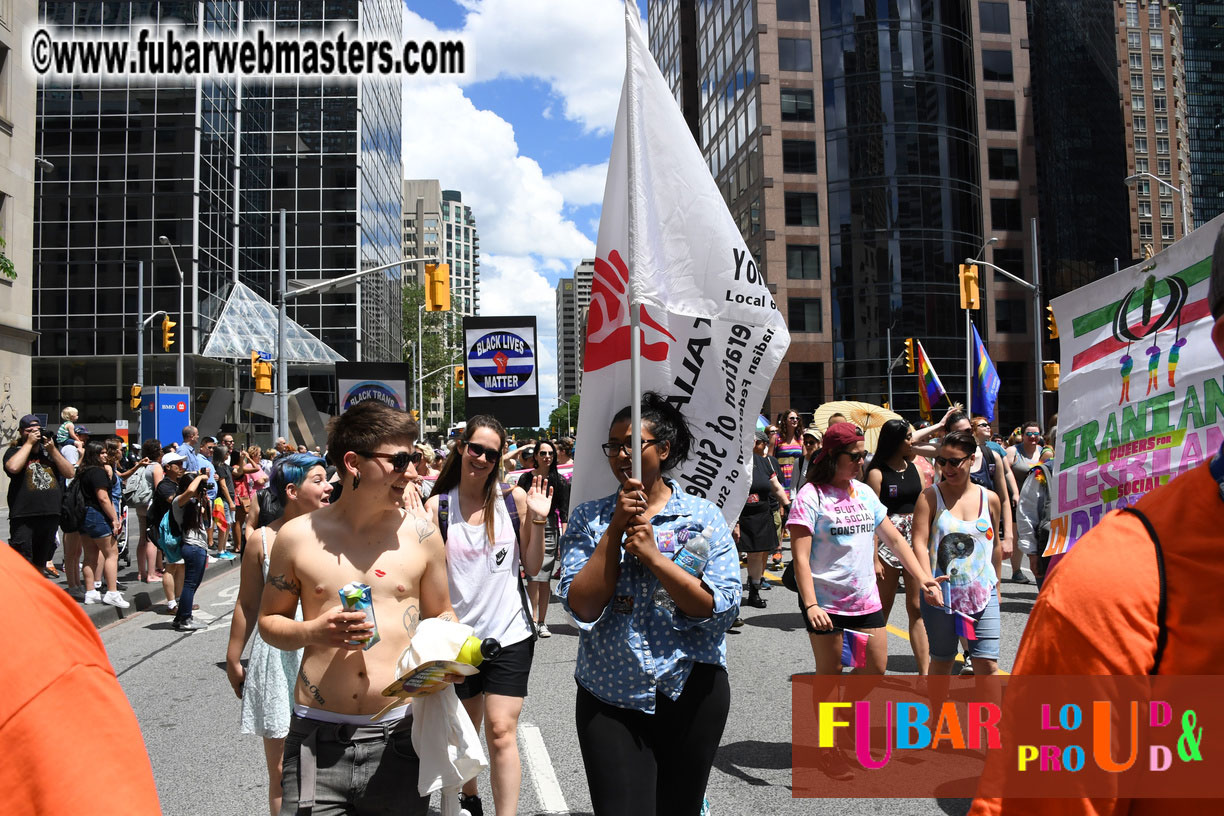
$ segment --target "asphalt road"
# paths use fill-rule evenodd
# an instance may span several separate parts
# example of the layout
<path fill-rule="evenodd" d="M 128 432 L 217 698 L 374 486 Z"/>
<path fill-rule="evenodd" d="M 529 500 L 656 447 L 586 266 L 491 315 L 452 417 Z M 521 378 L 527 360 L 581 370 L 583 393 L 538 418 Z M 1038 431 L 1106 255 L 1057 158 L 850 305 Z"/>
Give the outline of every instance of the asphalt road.
<path fill-rule="evenodd" d="M 238 734 L 239 704 L 226 679 L 223 660 L 239 572 L 233 569 L 206 582 L 197 596 L 199 620 L 213 619 L 207 630 L 183 635 L 171 630 L 169 617 L 151 611 L 139 613 L 104 629 L 101 634 L 116 671 L 141 724 L 165 814 L 200 816 L 258 815 L 266 812 L 264 759 L 260 739 Z M 766 595 L 768 609 L 744 608 L 745 628 L 727 638 L 732 700 L 730 715 L 707 791 L 713 814 L 805 814 L 832 813 L 885 815 L 961 814 L 967 811 L 967 800 L 895 799 L 847 799 L 831 801 L 792 798 L 790 789 L 791 735 L 790 676 L 813 671 L 813 658 L 791 593 L 778 585 Z M 538 643 L 528 699 L 519 725 L 524 778 L 519 813 L 590 814 L 591 808 L 573 723 L 577 632 L 555 599 L 547 617 L 553 636 Z M 1035 586 L 1002 583 L 1002 669 L 1009 670 L 1036 591 Z M 903 596 L 899 596 L 890 621 L 889 672 L 912 673 L 916 667 L 904 633 Z M 492 811 L 487 773 L 480 782 L 489 816 Z"/>

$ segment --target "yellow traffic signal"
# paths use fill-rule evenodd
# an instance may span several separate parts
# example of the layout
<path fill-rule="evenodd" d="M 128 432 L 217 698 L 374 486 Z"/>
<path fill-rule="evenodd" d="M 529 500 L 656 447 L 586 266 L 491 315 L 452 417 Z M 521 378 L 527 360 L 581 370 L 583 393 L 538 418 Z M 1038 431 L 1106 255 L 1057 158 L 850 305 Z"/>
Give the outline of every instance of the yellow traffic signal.
<path fill-rule="evenodd" d="M 454 387 L 460 389 L 465 389 L 465 369 L 463 365 L 456 365 L 454 368 Z"/>
<path fill-rule="evenodd" d="M 167 315 L 162 322 L 162 345 L 164 351 L 169 352 L 175 341 L 175 336 L 172 329 L 178 325 L 175 321 L 171 321 Z"/>
<path fill-rule="evenodd" d="M 252 349 L 250 358 L 251 362 L 251 375 L 253 378 L 258 376 L 259 366 L 259 355 L 257 351 L 253 350 Z"/>
<path fill-rule="evenodd" d="M 1046 391 L 1058 391 L 1059 387 L 1060 373 L 1060 363 L 1045 363 L 1043 366 L 1043 371 L 1044 387 Z"/>
<path fill-rule="evenodd" d="M 442 264 L 427 264 L 425 270 L 425 289 L 426 311 L 450 311 L 450 295 L 449 264 Z"/>
<path fill-rule="evenodd" d="M 130 391 L 130 407 L 132 411 L 139 411 L 141 408 L 141 396 L 142 386 L 139 384 L 132 384 Z"/>
<path fill-rule="evenodd" d="M 915 373 L 916 368 L 915 353 L 915 343 L 913 338 L 906 338 L 905 342 L 906 354 L 906 364 L 908 373 Z"/>
<path fill-rule="evenodd" d="M 960 264 L 959 270 L 960 309 L 980 309 L 979 294 L 978 266 L 974 264 Z"/>
<path fill-rule="evenodd" d="M 1051 339 L 1058 339 L 1059 337 L 1058 329 L 1054 314 L 1052 305 L 1046 305 L 1047 315 L 1047 325 L 1049 337 Z"/>
<path fill-rule="evenodd" d="M 252 376 L 254 377 L 256 393 L 272 393 L 272 366 L 271 362 L 255 359 L 252 363 Z"/>
<path fill-rule="evenodd" d="M 414 422 L 419 422 L 419 411 L 416 409 L 411 409 L 410 414 Z"/>

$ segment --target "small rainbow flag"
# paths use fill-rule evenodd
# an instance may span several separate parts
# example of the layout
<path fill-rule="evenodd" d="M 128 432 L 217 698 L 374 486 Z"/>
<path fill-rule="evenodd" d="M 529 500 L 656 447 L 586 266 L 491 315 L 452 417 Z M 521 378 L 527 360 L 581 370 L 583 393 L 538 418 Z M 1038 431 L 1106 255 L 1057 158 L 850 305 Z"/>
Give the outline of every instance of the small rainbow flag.
<path fill-rule="evenodd" d="M 228 525 L 225 508 L 225 504 L 221 498 L 216 498 L 213 502 L 213 510 L 212 515 L 218 531 L 222 536 L 226 535 L 228 531 Z"/>
<path fill-rule="evenodd" d="M 955 611 L 955 627 L 957 636 L 966 638 L 968 640 L 976 640 L 976 633 L 975 624 L 973 618 L 958 611 Z"/>
<path fill-rule="evenodd" d="M 918 395 L 920 402 L 920 413 L 926 419 L 931 419 L 931 408 L 942 398 L 946 397 L 946 393 L 920 341 L 915 339 L 917 350 L 916 372 L 919 379 Z"/>
<path fill-rule="evenodd" d="M 843 629 L 843 644 L 841 662 L 843 666 L 854 668 L 861 667 L 866 664 L 866 648 L 870 634 L 848 629 Z"/>

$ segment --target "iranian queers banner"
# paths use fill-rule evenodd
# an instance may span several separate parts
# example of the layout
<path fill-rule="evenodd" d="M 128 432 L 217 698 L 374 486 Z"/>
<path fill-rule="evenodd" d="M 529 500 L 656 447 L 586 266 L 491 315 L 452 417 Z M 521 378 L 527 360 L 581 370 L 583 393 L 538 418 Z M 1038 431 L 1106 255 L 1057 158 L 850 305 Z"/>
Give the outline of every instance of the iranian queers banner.
<path fill-rule="evenodd" d="M 1134 504 L 1146 493 L 1197 466 L 1219 449 L 1224 436 L 1224 376 L 1210 334 L 1213 323 L 1206 301 L 1213 243 L 1224 223 L 1222 215 L 1149 260 L 1052 300 L 1061 346 L 1059 414 L 1053 520 L 1045 555 L 1062 555 L 1108 511 Z"/>
<path fill-rule="evenodd" d="M 614 414 L 631 403 L 629 291 L 643 306 L 641 316 L 642 390 L 655 390 L 672 400 L 687 417 L 697 439 L 688 459 L 673 475 L 685 491 L 718 503 L 730 524 L 738 517 L 746 497 L 754 424 L 777 367 L 789 345 L 789 333 L 770 293 L 644 40 L 635 3 L 626 2 L 627 72 L 617 119 L 604 196 L 585 345 L 571 506 L 613 493 L 618 485 L 601 450 Z M 629 196 L 635 197 L 636 224 L 630 225 Z"/>

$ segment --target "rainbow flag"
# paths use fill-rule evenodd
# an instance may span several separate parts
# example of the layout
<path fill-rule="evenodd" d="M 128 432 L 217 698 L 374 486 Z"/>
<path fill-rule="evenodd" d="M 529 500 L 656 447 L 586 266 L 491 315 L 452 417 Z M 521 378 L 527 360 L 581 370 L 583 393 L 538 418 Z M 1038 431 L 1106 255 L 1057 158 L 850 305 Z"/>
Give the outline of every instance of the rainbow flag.
<path fill-rule="evenodd" d="M 920 342 L 915 338 L 917 349 L 916 372 L 919 379 L 918 395 L 920 402 L 920 413 L 926 419 L 931 419 L 931 408 L 942 398 L 946 397 L 946 392 Z"/>
<path fill-rule="evenodd" d="M 221 498 L 216 498 L 213 502 L 212 515 L 218 532 L 223 536 L 227 534 L 228 530 L 228 524 L 225 509 L 225 504 Z M 224 549 L 224 544 L 221 548 Z"/>
<path fill-rule="evenodd" d="M 850 629 L 843 629 L 843 644 L 841 662 L 843 666 L 854 668 L 861 667 L 866 664 L 866 648 L 870 635 Z"/>
<path fill-rule="evenodd" d="M 986 350 L 983 342 L 975 326 L 973 326 L 973 386 L 971 410 L 975 413 L 986 417 L 992 421 L 995 419 L 995 410 L 1001 383 L 997 370 Z"/>
<path fill-rule="evenodd" d="M 976 640 L 976 633 L 975 624 L 973 618 L 958 611 L 955 611 L 955 627 L 957 636 L 966 638 L 968 640 Z"/>

